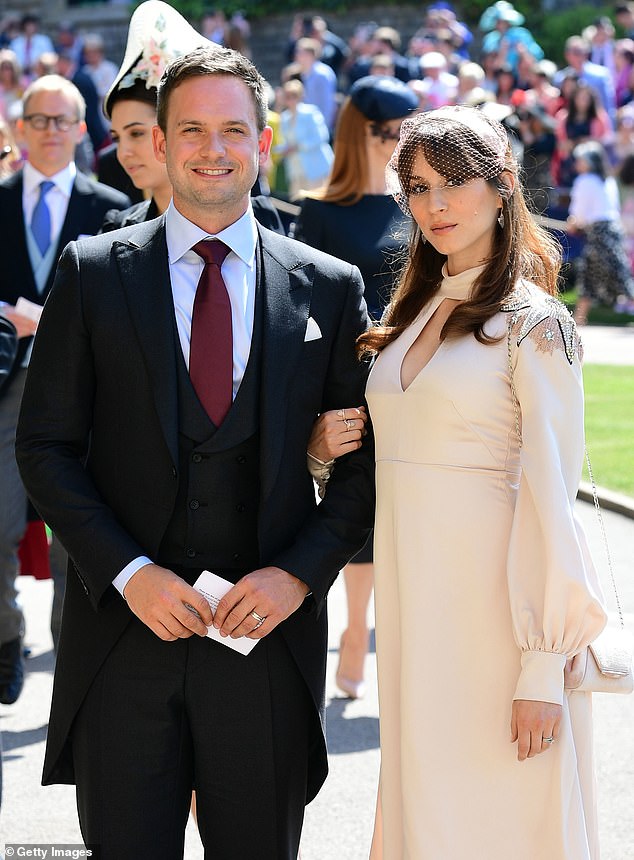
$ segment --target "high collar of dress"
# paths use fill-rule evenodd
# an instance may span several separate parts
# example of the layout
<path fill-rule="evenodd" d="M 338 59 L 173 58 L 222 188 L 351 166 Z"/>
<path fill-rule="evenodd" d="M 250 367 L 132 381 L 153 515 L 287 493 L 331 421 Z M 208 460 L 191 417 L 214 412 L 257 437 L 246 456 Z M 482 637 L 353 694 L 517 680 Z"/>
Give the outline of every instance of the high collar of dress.
<path fill-rule="evenodd" d="M 447 264 L 445 263 L 442 268 L 442 273 L 443 279 L 439 287 L 438 296 L 444 298 L 449 298 L 459 300 L 465 300 L 469 298 L 471 288 L 477 277 L 481 274 L 485 267 L 484 265 L 466 270 L 458 274 L 452 276 L 447 273 Z"/>

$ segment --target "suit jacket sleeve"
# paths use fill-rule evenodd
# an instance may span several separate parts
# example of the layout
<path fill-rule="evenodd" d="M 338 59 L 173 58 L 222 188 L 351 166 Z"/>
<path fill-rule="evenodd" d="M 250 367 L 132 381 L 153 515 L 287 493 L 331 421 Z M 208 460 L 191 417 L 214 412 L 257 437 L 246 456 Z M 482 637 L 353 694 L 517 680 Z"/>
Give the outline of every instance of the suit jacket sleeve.
<path fill-rule="evenodd" d="M 297 576 L 309 586 L 318 605 L 322 602 L 339 571 L 364 544 L 368 537 L 373 523 L 374 511 L 374 442 L 370 426 L 362 448 L 339 459 L 327 487 L 324 499 L 316 508 L 297 535 L 293 543 L 275 558 L 273 564 Z M 349 267 L 350 275 L 347 282 L 338 284 L 339 288 L 346 289 L 346 299 L 332 348 L 323 396 L 322 412 L 365 404 L 365 389 L 368 367 L 357 358 L 355 347 L 356 339 L 369 325 L 363 293 L 363 282 L 357 267 Z"/>
<path fill-rule="evenodd" d="M 43 519 L 50 524 L 69 554 L 92 602 L 96 606 L 116 575 L 133 559 L 144 554 L 143 548 L 121 527 L 112 511 L 101 498 L 84 463 L 89 449 L 95 389 L 95 373 L 89 335 L 83 319 L 79 257 L 76 243 L 71 241 L 62 255 L 53 289 L 45 305 L 32 353 L 17 431 L 16 454 L 21 475 L 28 493 Z"/>

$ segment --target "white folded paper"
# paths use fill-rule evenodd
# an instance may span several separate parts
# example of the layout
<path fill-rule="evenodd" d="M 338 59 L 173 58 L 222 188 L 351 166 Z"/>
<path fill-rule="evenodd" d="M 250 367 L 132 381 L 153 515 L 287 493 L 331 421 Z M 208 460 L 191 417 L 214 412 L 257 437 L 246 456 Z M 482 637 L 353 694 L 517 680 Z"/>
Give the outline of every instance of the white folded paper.
<path fill-rule="evenodd" d="M 209 571 L 203 571 L 192 587 L 201 594 L 208 602 L 214 614 L 220 600 L 233 586 L 233 583 Z M 249 654 L 259 640 L 242 637 L 237 639 L 222 636 L 212 625 L 207 632 L 208 637 L 245 655 Z"/>
<path fill-rule="evenodd" d="M 18 299 L 15 306 L 15 312 L 34 322 L 39 323 L 40 318 L 44 307 L 21 296 Z"/>

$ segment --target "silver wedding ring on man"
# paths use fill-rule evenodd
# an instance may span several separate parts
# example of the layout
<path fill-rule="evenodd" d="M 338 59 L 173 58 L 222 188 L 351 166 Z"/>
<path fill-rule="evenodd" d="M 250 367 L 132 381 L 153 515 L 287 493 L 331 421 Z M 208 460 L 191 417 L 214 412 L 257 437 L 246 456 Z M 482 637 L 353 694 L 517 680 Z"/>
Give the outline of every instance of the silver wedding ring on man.
<path fill-rule="evenodd" d="M 266 620 L 266 616 L 260 616 L 254 609 L 250 614 L 257 622 L 253 630 L 257 630 Z"/>

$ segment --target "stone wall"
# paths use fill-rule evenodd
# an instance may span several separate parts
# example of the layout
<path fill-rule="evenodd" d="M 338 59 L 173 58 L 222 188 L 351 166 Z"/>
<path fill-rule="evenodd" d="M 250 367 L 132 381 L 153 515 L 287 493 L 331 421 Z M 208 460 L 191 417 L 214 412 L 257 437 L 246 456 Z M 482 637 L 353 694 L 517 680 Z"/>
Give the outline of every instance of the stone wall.
<path fill-rule="evenodd" d="M 43 30 L 53 33 L 61 20 L 70 20 L 83 32 L 99 32 L 105 40 L 107 56 L 118 64 L 122 60 L 129 21 L 131 13 L 125 4 L 94 4 L 83 6 L 67 6 L 64 0 L 51 0 L 47 4 L 34 0 L 10 0 L 12 9 L 18 12 L 35 11 L 42 16 Z M 293 15 L 286 13 L 257 20 L 252 29 L 251 45 L 254 61 L 267 79 L 274 85 L 279 82 L 279 73 L 285 62 L 285 51 Z M 354 14 L 328 14 L 328 20 L 334 32 L 346 39 L 351 35 L 356 25 L 363 21 L 374 21 L 378 24 L 394 26 L 402 35 L 404 46 L 421 24 L 424 6 L 376 6 L 356 9 Z M 320 10 L 307 8 L 306 14 L 316 13 Z"/>
<path fill-rule="evenodd" d="M 375 6 L 355 9 L 354 14 L 328 13 L 326 17 L 333 32 L 347 40 L 352 34 L 356 26 L 361 22 L 374 21 L 380 26 L 392 26 L 401 34 L 404 49 L 411 37 L 422 24 L 425 4 L 418 6 Z M 292 19 L 292 14 L 283 14 L 278 16 L 271 16 L 257 22 L 251 41 L 254 62 L 272 85 L 279 83 L 279 71 L 285 63 L 286 48 Z M 317 8 L 312 9 L 308 8 L 306 14 L 321 14 Z"/>

